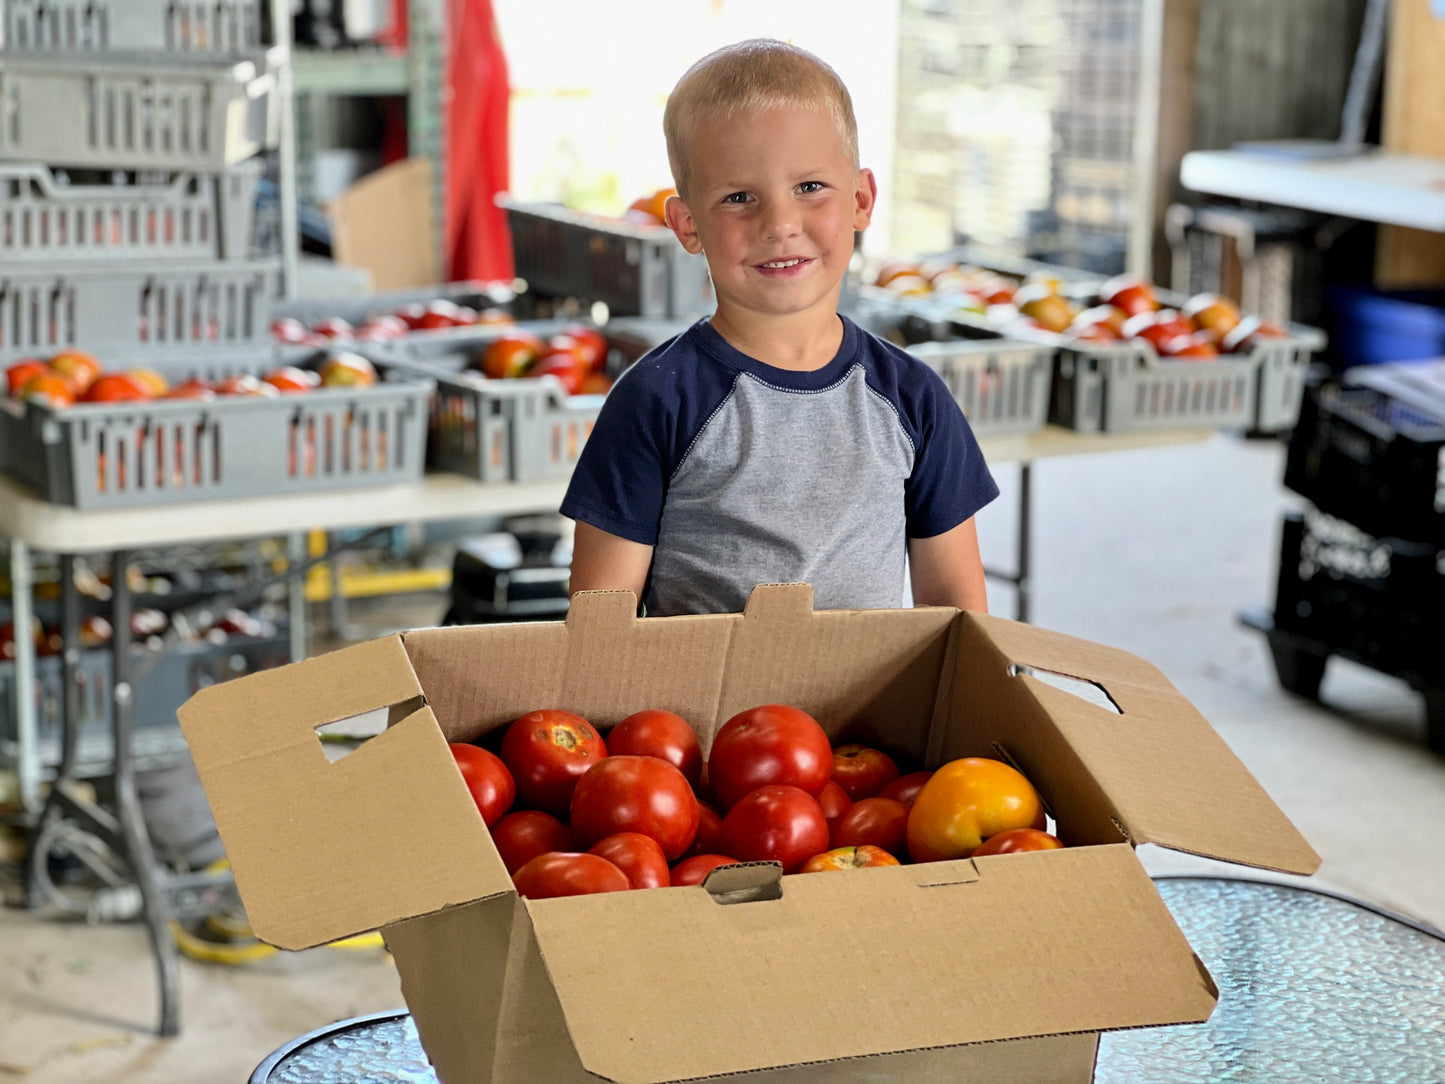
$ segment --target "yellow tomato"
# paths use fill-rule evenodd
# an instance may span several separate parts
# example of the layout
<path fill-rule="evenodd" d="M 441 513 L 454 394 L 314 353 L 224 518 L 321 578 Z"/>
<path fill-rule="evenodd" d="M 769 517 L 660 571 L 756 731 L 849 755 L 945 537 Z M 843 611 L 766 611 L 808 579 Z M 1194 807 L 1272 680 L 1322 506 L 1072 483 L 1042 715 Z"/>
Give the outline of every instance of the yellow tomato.
<path fill-rule="evenodd" d="M 989 758 L 963 758 L 945 764 L 937 770 L 920 791 L 908 816 L 907 838 L 910 855 L 918 862 L 968 857 L 985 839 L 1012 828 L 1044 828 L 1045 815 L 1039 796 L 1029 780 L 1011 766 Z"/>

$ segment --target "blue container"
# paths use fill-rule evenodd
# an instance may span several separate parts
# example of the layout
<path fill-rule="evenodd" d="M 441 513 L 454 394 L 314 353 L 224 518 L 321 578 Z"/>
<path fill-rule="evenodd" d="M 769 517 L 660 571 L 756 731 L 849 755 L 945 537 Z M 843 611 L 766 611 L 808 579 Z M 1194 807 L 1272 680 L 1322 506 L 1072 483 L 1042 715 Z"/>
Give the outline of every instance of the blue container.
<path fill-rule="evenodd" d="M 1326 296 L 1334 315 L 1335 326 L 1331 335 L 1331 344 L 1344 366 L 1445 357 L 1445 290 L 1429 290 L 1382 292 L 1367 287 L 1338 285 L 1326 287 Z"/>

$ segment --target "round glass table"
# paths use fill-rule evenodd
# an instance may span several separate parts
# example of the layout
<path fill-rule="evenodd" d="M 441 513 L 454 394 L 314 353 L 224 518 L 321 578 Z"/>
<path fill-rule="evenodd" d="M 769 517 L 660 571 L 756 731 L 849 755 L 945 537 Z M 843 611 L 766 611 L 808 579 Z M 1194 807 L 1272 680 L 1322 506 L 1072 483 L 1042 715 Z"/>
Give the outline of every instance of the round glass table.
<path fill-rule="evenodd" d="M 1194 877 L 1157 878 L 1160 894 L 1220 989 L 1220 999 L 1210 1019 L 1203 1024 L 1106 1032 L 1102 1037 L 1095 1072 L 1095 1084 L 1176 1084 L 1236 1082 L 1349 1082 L 1353 1084 L 1422 1084 L 1445 1080 L 1445 935 L 1362 903 L 1320 891 L 1259 880 Z M 359 1084 L 384 1080 L 392 1084 L 437 1084 L 408 1013 L 395 1011 L 347 1020 L 293 1040 L 267 1057 L 251 1075 L 249 1084 Z"/>

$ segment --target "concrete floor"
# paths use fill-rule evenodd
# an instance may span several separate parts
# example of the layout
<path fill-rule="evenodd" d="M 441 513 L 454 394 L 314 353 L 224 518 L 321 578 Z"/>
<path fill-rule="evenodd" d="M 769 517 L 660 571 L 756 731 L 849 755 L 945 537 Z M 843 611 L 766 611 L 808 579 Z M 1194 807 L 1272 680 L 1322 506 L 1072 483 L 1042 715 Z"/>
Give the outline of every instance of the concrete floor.
<path fill-rule="evenodd" d="M 1035 466 L 1035 623 L 1134 651 L 1158 665 L 1206 716 L 1325 859 L 1313 882 L 1445 929 L 1445 852 L 1438 835 L 1445 818 L 1445 760 L 1424 750 L 1421 699 L 1396 681 L 1332 660 L 1321 694 L 1328 707 L 1295 699 L 1278 688 L 1261 635 L 1237 624 L 1238 610 L 1272 603 L 1280 514 L 1299 502 L 1280 488 L 1282 446 L 1220 436 L 1197 445 L 1042 461 Z M 351 1016 L 402 1005 L 396 973 L 382 952 L 320 949 L 230 968 L 183 961 L 183 1035 L 160 1041 L 146 1032 L 155 1019 L 153 977 L 144 934 L 138 926 L 86 927 L 0 907 L 0 1083 L 241 1082 L 266 1053 L 299 1034 Z M 1018 468 L 997 467 L 1003 498 L 979 517 L 987 563 L 1007 566 L 1011 561 Z M 415 600 L 361 614 L 374 634 L 440 617 L 439 601 Z M 1211 870 L 1216 864 L 1144 846 L 1140 855 L 1154 873 Z M 1012 615 L 1012 594 L 1003 586 L 993 588 L 993 611 Z"/>

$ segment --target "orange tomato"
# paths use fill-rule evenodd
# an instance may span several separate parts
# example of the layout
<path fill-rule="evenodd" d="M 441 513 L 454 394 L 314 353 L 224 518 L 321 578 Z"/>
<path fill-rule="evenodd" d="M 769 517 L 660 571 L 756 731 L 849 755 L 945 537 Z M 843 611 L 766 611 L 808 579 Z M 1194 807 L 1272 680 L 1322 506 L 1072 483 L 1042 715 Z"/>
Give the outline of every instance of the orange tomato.
<path fill-rule="evenodd" d="M 895 866 L 901 864 L 895 857 L 879 847 L 865 844 L 857 846 L 847 846 L 833 849 L 808 859 L 798 872 L 805 873 L 857 869 L 884 866 Z"/>
<path fill-rule="evenodd" d="M 1004 854 L 1062 848 L 1063 844 L 1057 837 L 1044 831 L 1032 828 L 1017 828 L 998 833 L 983 842 L 973 853 L 972 857 L 996 854 Z"/>
<path fill-rule="evenodd" d="M 74 388 L 70 381 L 61 375 L 48 370 L 27 380 L 20 391 L 23 399 L 45 402 L 57 407 L 73 404 L 76 400 Z"/>
<path fill-rule="evenodd" d="M 95 403 L 106 402 L 128 402 L 145 401 L 154 398 L 152 391 L 138 379 L 127 373 L 107 373 L 96 377 L 89 385 L 81 397 L 83 401 Z"/>
<path fill-rule="evenodd" d="M 126 374 L 141 384 L 155 397 L 163 397 L 170 391 L 169 381 L 161 374 L 154 369 L 141 367 L 127 370 Z"/>
<path fill-rule="evenodd" d="M 521 330 L 506 331 L 488 344 L 482 356 L 481 367 L 486 376 L 494 380 L 519 376 L 547 349 L 546 343 L 537 335 Z"/>
<path fill-rule="evenodd" d="M 84 392 L 100 374 L 102 370 L 99 360 L 93 355 L 85 351 L 72 348 L 62 351 L 51 358 L 49 364 L 51 369 L 70 380 L 78 393 Z"/>
<path fill-rule="evenodd" d="M 317 373 L 288 365 L 276 369 L 266 374 L 263 380 L 283 393 L 303 393 L 311 390 L 320 385 L 320 378 Z"/>
<path fill-rule="evenodd" d="M 910 810 L 907 827 L 908 849 L 915 862 L 969 857 L 984 840 L 1008 829 L 1027 827 L 1042 828 L 1046 822 L 1042 802 L 1030 781 L 1014 768 L 994 759 L 972 757 L 955 760 L 940 767 L 922 788 Z"/>

